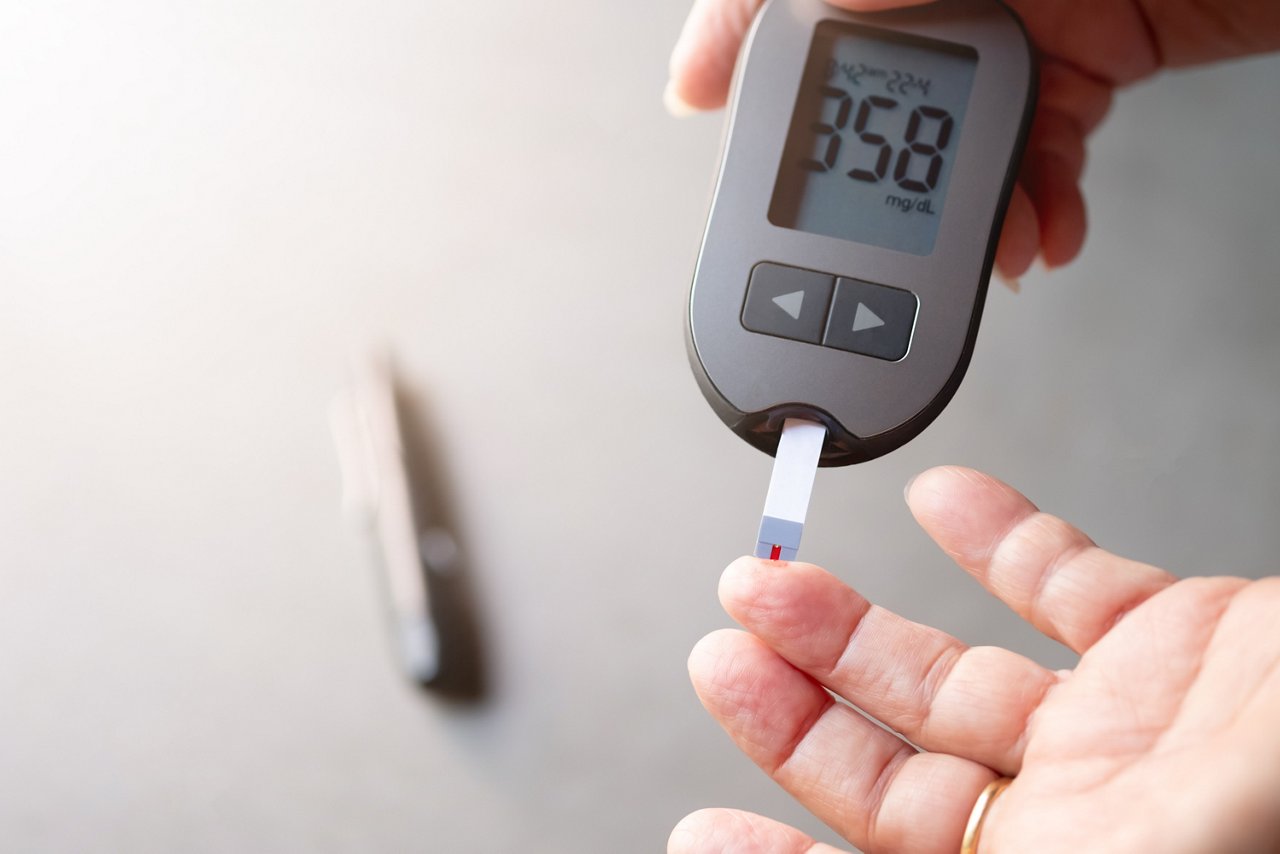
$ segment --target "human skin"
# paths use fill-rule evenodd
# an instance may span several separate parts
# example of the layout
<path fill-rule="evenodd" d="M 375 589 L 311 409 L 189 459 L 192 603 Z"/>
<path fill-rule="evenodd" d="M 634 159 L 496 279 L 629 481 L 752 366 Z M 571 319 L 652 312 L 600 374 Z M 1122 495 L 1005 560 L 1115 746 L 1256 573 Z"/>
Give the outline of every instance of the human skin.
<path fill-rule="evenodd" d="M 1015 284 L 1038 257 L 1049 269 L 1068 263 L 1081 251 L 1086 231 L 1086 213 L 1080 185 L 1086 158 L 1086 140 L 1108 113 L 1115 91 L 1166 68 L 1185 66 L 1280 49 L 1280 3 L 1275 0 L 1007 0 L 1024 21 L 1041 55 L 1039 102 L 1017 184 L 1010 201 L 996 257 L 996 270 L 1006 282 Z M 666 102 L 675 113 L 718 108 L 726 99 L 733 67 L 744 36 L 763 0 L 696 0 L 671 57 Z M 922 0 L 832 0 L 833 4 L 862 12 L 920 4 Z"/>
<path fill-rule="evenodd" d="M 951 636 L 876 607 L 819 566 L 742 558 L 725 570 L 718 592 L 726 611 L 746 629 L 712 632 L 693 649 L 688 668 L 702 703 L 746 754 L 813 813 L 866 853 L 956 854 L 971 808 L 986 785 L 1002 775 L 1016 779 L 987 812 L 980 854 L 1080 852 L 1228 853 L 1280 851 L 1280 578 L 1176 578 L 1163 570 L 1106 553 L 1068 523 L 1043 513 L 1010 487 L 974 470 L 946 467 L 929 470 L 908 485 L 907 500 L 918 522 L 956 563 L 1032 625 L 1081 655 L 1074 670 L 1054 672 L 1004 648 L 966 646 Z M 671 832 L 668 854 L 830 854 L 837 850 L 767 818 L 726 808 L 690 814 Z M 880 728 L 831 695 L 843 698 L 892 730 Z"/>

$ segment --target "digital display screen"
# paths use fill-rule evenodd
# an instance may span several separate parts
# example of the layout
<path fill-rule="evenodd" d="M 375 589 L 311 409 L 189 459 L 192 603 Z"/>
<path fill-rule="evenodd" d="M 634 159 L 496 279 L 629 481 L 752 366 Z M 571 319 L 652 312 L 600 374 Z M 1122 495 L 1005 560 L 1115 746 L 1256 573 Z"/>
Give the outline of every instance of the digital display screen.
<path fill-rule="evenodd" d="M 932 253 L 977 63 L 977 53 L 970 47 L 826 20 L 817 26 L 797 100 L 769 212 L 769 221 L 779 226 L 920 255 Z"/>

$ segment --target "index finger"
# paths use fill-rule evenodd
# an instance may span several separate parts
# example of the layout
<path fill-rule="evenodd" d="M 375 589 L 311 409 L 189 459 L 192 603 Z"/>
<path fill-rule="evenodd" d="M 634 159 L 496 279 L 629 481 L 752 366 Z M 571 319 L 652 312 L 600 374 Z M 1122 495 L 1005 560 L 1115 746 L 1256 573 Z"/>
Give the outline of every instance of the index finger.
<path fill-rule="evenodd" d="M 781 563 L 744 557 L 730 566 L 721 578 L 719 595 L 727 613 L 789 663 L 922 749 L 963 757 L 1012 777 L 1020 769 L 1031 716 L 1059 678 L 1023 656 L 995 647 L 969 647 L 944 632 L 911 621 L 871 603 L 831 574 L 816 566 L 795 562 Z"/>
<path fill-rule="evenodd" d="M 672 54 L 669 67 L 670 79 L 664 98 L 671 112 L 678 114 L 719 108 L 724 105 L 738 54 L 746 34 L 764 0 L 695 0 Z M 829 0 L 833 5 L 856 11 L 874 11 L 924 4 L 933 0 Z"/>

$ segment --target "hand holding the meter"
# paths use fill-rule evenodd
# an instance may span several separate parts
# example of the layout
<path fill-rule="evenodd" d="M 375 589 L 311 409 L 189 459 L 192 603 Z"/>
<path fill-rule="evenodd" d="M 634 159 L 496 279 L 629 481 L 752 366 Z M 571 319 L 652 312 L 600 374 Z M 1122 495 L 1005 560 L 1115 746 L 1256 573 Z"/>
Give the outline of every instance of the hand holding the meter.
<path fill-rule="evenodd" d="M 967 647 L 953 637 L 874 606 L 820 567 L 743 558 L 728 567 L 719 592 L 726 610 L 750 632 L 723 630 L 703 638 L 690 657 L 690 674 L 702 701 L 744 752 L 818 817 L 868 853 L 956 854 L 970 812 L 985 786 L 1001 776 L 1016 779 L 986 812 L 979 852 L 1245 852 L 1278 850 L 1280 831 L 1280 579 L 1200 578 L 1180 581 L 1164 571 L 1105 553 L 1072 526 L 1042 513 L 1010 487 L 972 470 L 942 468 L 925 472 L 908 487 L 908 503 L 920 524 L 959 565 L 1036 628 L 1082 655 L 1075 670 L 1054 672 L 1006 649 Z M 670 836 L 670 854 L 812 854 L 836 851 L 785 825 L 748 813 L 717 808 L 689 815 Z M 905 737 L 907 742 L 832 699 L 830 690 Z"/>
<path fill-rule="evenodd" d="M 1079 253 L 1085 236 L 1086 218 L 1080 182 L 1085 162 L 1085 140 L 1107 114 L 1115 89 L 1150 76 L 1161 68 L 1190 65 L 1280 48 L 1280 5 L 1273 0 L 1219 0 L 1210 4 L 1185 0 L 1005 0 L 1020 14 L 1041 54 L 1039 103 L 1017 187 L 1012 195 L 996 259 L 997 270 L 1008 280 L 1017 280 L 1039 256 L 1050 268 L 1066 264 Z M 740 44 L 763 0 L 696 0 L 672 56 L 666 101 L 674 113 L 711 109 L 724 105 Z M 835 5 L 863 12 L 921 4 L 930 0 L 830 0 Z"/>

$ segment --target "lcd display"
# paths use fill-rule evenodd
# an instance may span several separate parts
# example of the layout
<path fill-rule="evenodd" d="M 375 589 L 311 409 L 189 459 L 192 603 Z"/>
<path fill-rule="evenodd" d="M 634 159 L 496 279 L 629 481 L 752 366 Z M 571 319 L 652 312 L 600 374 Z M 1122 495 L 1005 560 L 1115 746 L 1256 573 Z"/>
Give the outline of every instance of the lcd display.
<path fill-rule="evenodd" d="M 794 111 L 768 217 L 774 225 L 920 255 L 933 251 L 978 58 L 969 47 L 826 20 L 817 26 Z"/>

